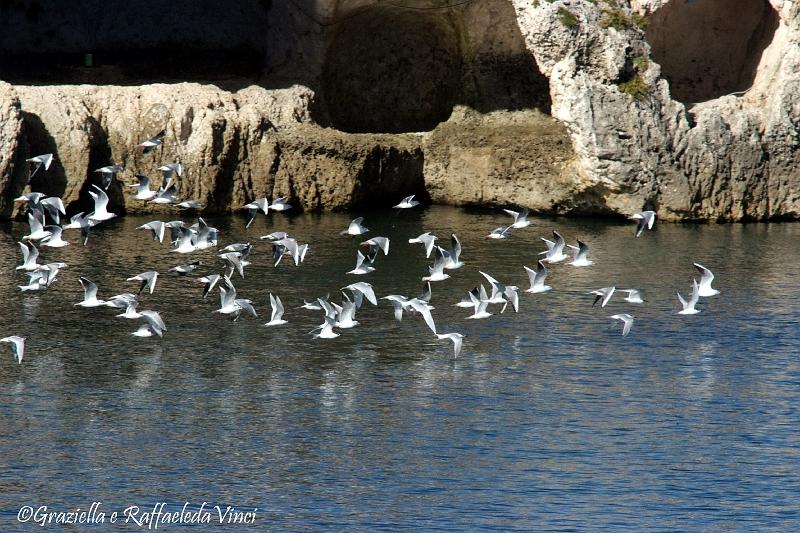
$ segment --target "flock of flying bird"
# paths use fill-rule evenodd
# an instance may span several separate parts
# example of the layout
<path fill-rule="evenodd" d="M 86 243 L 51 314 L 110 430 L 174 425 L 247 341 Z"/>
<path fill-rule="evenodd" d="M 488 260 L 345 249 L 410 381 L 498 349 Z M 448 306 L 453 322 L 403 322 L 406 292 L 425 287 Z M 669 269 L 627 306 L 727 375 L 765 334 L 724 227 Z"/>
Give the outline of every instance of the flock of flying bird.
<path fill-rule="evenodd" d="M 107 190 L 123 167 L 117 164 L 96 169 L 101 185 L 92 185 L 89 193 L 94 201 L 94 210 L 89 214 L 79 213 L 63 226 L 60 218 L 66 214 L 62 199 L 33 191 L 16 199 L 27 204 L 30 233 L 21 238 L 22 264 L 15 268 L 28 274 L 28 284 L 18 286 L 23 292 L 47 290 L 66 264 L 62 262 L 39 263 L 38 242 L 42 247 L 59 248 L 70 244 L 61 237 L 64 230 L 80 229 L 83 246 L 88 243 L 90 228 L 117 216 L 109 211 Z M 428 275 L 421 278 L 425 284 L 423 294 L 414 298 L 393 294 L 382 297 L 393 306 L 395 319 L 401 321 L 404 312 L 420 315 L 436 338 L 453 342 L 454 358 L 460 354 L 464 335 L 457 332 L 439 333 L 432 312 L 430 283 L 449 279 L 447 271 L 462 268 L 461 244 L 455 233 L 451 234 L 449 250 L 436 244 L 437 237 L 427 232 L 407 241 L 423 245 L 426 258 L 434 257 Z M 243 279 L 252 249 L 251 243 L 235 243 L 219 249 L 224 271 L 191 279 L 203 285 L 204 301 L 217 288 L 220 294 L 220 307 L 214 311 L 238 320 L 243 313 L 258 317 L 253 301 L 238 297 L 233 281 L 237 274 Z M 126 279 L 141 282 L 138 293 L 122 293 L 105 300 L 97 298 L 98 286 L 86 277 L 78 278 L 84 290 L 84 299 L 74 305 L 86 308 L 103 306 L 125 310 L 116 316 L 144 321 L 132 334 L 139 337 L 162 336 L 167 329 L 159 311 L 137 309 L 142 291 L 154 292 L 160 273 L 152 269 Z M 355 315 L 365 301 L 377 307 L 378 300 L 371 284 L 360 280 L 341 288 L 342 300 L 339 305 L 326 297 L 304 302 L 302 309 L 325 312 L 323 322 L 312 331 L 315 338 L 328 339 L 340 336 L 336 331 L 357 326 Z M 179 220 L 169 222 L 153 221 L 138 227 L 150 231 L 155 241 L 162 242 L 168 230 L 174 247 L 171 252 L 186 254 L 217 247 L 218 231 L 199 217 L 191 227 Z M 593 263 L 588 257 L 589 247 L 579 239 L 576 246 L 567 244 L 558 231 L 553 231 L 553 240 L 542 238 L 547 248 L 533 270 L 525 266 L 531 286 L 525 292 L 536 294 L 552 290 L 545 282 L 548 274 L 545 264 L 556 264 L 567 260 L 566 247 L 574 251 L 570 265 L 589 268 Z M 501 314 L 509 305 L 518 312 L 520 288 L 505 285 L 487 273 L 481 272 L 490 289 L 482 284 L 469 291 L 456 305 L 474 310 L 467 319 L 483 319 L 493 315 L 488 310 L 488 305 L 501 305 Z M 162 183 L 158 191 L 149 190 L 149 177 L 137 175 L 135 199 L 173 205 L 185 210 L 203 208 L 197 200 L 178 202 L 173 177 L 183 175 L 180 162 L 161 166 Z M 260 238 L 271 243 L 273 265 L 277 266 L 286 257 L 298 267 L 304 260 L 310 244 L 300 243 L 285 232 L 274 232 Z M 389 255 L 390 238 L 377 236 L 361 242 L 356 253 L 356 265 L 346 274 L 365 275 L 375 270 L 374 265 L 380 254 Z M 715 276 L 706 268 L 695 262 L 701 281 L 693 280 L 691 295 L 687 301 L 679 292 L 680 314 L 696 314 L 699 298 L 720 294 L 710 286 Z M 259 198 L 241 208 L 246 211 L 248 229 L 259 213 L 284 212 L 291 208 L 286 198 L 275 199 Z M 631 304 L 644 304 L 642 293 L 636 289 L 618 289 L 612 286 L 590 291 L 595 297 L 592 306 L 606 307 L 616 291 L 628 293 L 624 301 Z M 530 226 L 527 208 L 518 212 L 505 209 L 514 222 L 489 232 L 486 239 L 506 239 L 513 231 Z M 284 306 L 279 296 L 269 293 L 271 316 L 265 326 L 284 326 Z M 655 224 L 654 211 L 644 211 L 630 217 L 637 221 L 636 238 Z M 12 343 L 16 362 L 22 363 L 26 338 L 14 335 L 1 338 L 0 342 Z M 53 160 L 53 154 L 44 154 L 27 160 L 33 167 L 31 178 L 43 167 L 46 172 Z M 361 236 L 369 232 L 360 217 L 353 220 L 341 235 Z M 623 323 L 622 336 L 628 336 L 635 318 L 627 312 L 609 316 Z M 196 261 L 169 269 L 182 277 L 194 273 L 203 263 Z M 162 143 L 162 133 L 138 145 L 147 154 Z M 393 207 L 398 210 L 411 209 L 421 204 L 411 195 Z"/>

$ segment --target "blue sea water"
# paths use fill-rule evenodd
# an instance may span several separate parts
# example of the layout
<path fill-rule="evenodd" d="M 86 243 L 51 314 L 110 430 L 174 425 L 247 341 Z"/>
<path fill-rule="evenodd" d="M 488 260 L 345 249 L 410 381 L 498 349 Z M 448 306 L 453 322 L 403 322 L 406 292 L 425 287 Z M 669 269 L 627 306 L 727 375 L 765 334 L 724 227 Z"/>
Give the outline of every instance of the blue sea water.
<path fill-rule="evenodd" d="M 183 257 L 135 228 L 149 219 L 127 217 L 97 228 L 84 248 L 75 233 L 64 233 L 74 244 L 58 250 L 42 249 L 42 260 L 69 263 L 47 292 L 22 293 L 18 241 L 28 228 L 16 222 L 0 232 L 0 335 L 27 336 L 26 360 L 17 366 L 7 344 L 0 345 L 0 531 L 65 530 L 64 526 L 16 520 L 23 505 L 70 512 L 99 501 L 105 513 L 165 503 L 168 511 L 217 505 L 255 512 L 255 524 L 190 526 L 200 530 L 311 531 L 791 531 L 800 529 L 800 289 L 798 275 L 800 226 L 795 224 L 683 225 L 659 223 L 637 240 L 633 225 L 613 220 L 540 218 L 502 242 L 483 239 L 490 230 L 508 222 L 504 213 L 435 207 L 413 211 L 364 213 L 368 236 L 390 237 L 390 255 L 377 258 L 374 274 L 350 276 L 360 238 L 340 236 L 350 217 L 342 214 L 269 215 L 247 229 L 237 216 L 209 219 L 220 231 L 220 243 L 253 242 L 252 265 L 233 279 L 239 296 L 254 300 L 260 318 L 245 316 L 235 322 L 212 312 L 220 305 L 217 292 L 203 302 L 201 286 L 167 271 L 178 263 L 203 260 L 199 274 L 222 271 L 214 249 Z M 466 266 L 432 287 L 438 331 L 464 333 L 464 351 L 454 360 L 451 342 L 436 340 L 417 315 L 395 322 L 387 301 L 358 310 L 358 326 L 331 340 L 313 339 L 309 331 L 322 322 L 321 313 L 297 309 L 303 300 L 329 294 L 338 302 L 340 288 L 355 281 L 370 281 L 378 294 L 418 295 L 429 263 L 421 246 L 406 241 L 424 231 L 434 232 L 447 247 L 451 230 L 460 235 Z M 522 294 L 520 309 L 473 322 L 455 303 L 488 272 L 506 284 L 528 288 L 524 265 L 532 267 L 552 229 L 589 243 L 593 267 L 578 268 L 563 264 L 550 266 L 550 294 Z M 79 275 L 97 282 L 101 298 L 139 288 L 126 278 L 153 268 L 161 273 L 154 295 L 143 294 L 141 307 L 160 310 L 168 328 L 163 338 L 134 338 L 135 321 L 114 317 L 115 309 L 74 307 L 82 297 Z M 699 315 L 678 316 L 676 291 L 689 294 L 695 261 L 715 271 L 719 296 L 701 299 Z M 303 265 L 272 265 L 269 246 L 257 237 L 280 229 L 312 245 Z M 626 304 L 618 293 L 606 308 L 593 307 L 589 290 L 611 285 L 644 289 L 645 305 Z M 267 328 L 269 292 L 283 298 L 288 325 Z M 624 312 L 636 317 L 629 337 L 609 315 Z M 118 530 L 140 530 L 147 526 L 119 523 Z"/>

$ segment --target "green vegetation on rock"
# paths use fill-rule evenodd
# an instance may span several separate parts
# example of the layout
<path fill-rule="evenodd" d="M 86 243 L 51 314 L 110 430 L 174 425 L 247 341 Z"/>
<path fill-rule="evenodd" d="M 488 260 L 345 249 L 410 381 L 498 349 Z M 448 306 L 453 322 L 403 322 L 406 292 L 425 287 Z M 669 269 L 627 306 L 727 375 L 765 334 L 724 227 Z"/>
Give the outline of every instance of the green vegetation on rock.
<path fill-rule="evenodd" d="M 571 28 L 578 26 L 579 23 L 577 17 L 570 11 L 563 7 L 559 7 L 558 12 L 560 22 L 566 27 Z"/>

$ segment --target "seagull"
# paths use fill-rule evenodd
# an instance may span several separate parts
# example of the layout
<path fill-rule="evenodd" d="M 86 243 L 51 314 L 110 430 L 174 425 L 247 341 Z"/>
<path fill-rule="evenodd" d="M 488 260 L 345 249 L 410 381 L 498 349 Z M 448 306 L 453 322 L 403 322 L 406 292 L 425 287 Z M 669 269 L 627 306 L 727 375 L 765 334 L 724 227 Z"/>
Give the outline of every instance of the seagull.
<path fill-rule="evenodd" d="M 492 303 L 503 304 L 501 315 L 505 311 L 507 304 L 511 303 L 515 311 L 518 312 L 519 306 L 519 300 L 518 287 L 514 286 L 506 286 L 485 272 L 479 271 L 479 273 L 485 277 L 492 287 L 492 294 L 488 299 L 488 303 Z"/>
<path fill-rule="evenodd" d="M 486 234 L 486 239 L 504 239 L 509 237 L 511 233 L 511 226 L 504 227 L 500 227 L 493 229 L 487 236 Z"/>
<path fill-rule="evenodd" d="M 384 237 L 374 237 L 359 244 L 362 246 L 369 246 L 370 248 L 368 252 L 368 255 L 372 254 L 378 248 L 382 250 L 385 256 L 388 255 L 390 242 L 388 238 Z"/>
<path fill-rule="evenodd" d="M 158 134 L 139 144 L 138 147 L 142 149 L 143 154 L 147 154 L 154 150 L 157 147 L 161 145 L 166 134 L 165 130 L 161 130 Z"/>
<path fill-rule="evenodd" d="M 697 263 L 693 263 L 694 267 L 701 273 L 701 278 L 699 284 L 699 296 L 704 297 L 708 297 L 716 295 L 720 293 L 720 291 L 712 288 L 711 284 L 714 279 L 714 274 L 708 269 Z"/>
<path fill-rule="evenodd" d="M 95 185 L 92 185 L 98 192 L 89 191 L 90 196 L 94 199 L 94 212 L 89 215 L 88 219 L 97 222 L 101 222 L 116 217 L 116 214 L 108 212 L 107 209 L 109 198 L 105 191 Z"/>
<path fill-rule="evenodd" d="M 449 339 L 453 342 L 454 346 L 454 359 L 457 358 L 460 353 L 462 347 L 463 337 L 462 333 L 448 333 L 444 334 L 436 334 L 438 339 Z"/>
<path fill-rule="evenodd" d="M 108 190 L 116 174 L 122 171 L 123 167 L 117 164 L 114 164 L 106 166 L 94 170 L 95 173 L 100 173 L 103 187 L 104 190 Z"/>
<path fill-rule="evenodd" d="M 404 198 L 396 205 L 392 208 L 401 209 L 409 209 L 420 205 L 419 201 L 414 200 L 415 195 L 411 195 Z"/>
<path fill-rule="evenodd" d="M 531 222 L 527 219 L 529 212 L 528 208 L 524 208 L 519 212 L 507 209 L 503 209 L 504 212 L 512 216 L 514 221 L 509 228 L 520 229 L 529 226 Z"/>
<path fill-rule="evenodd" d="M 458 303 L 453 305 L 457 307 L 467 308 L 474 307 L 472 296 L 479 299 L 479 287 L 476 286 L 463 297 Z"/>
<path fill-rule="evenodd" d="M 624 323 L 622 335 L 623 337 L 628 335 L 631 329 L 632 325 L 634 321 L 634 317 L 632 315 L 625 313 L 612 315 L 611 314 L 610 318 L 619 320 Z"/>
<path fill-rule="evenodd" d="M 652 230 L 655 220 L 657 214 L 653 211 L 643 211 L 643 212 L 634 214 L 630 218 L 638 221 L 637 228 L 635 236 L 639 237 L 645 228 L 645 226 L 648 230 Z"/>
<path fill-rule="evenodd" d="M 289 237 L 288 233 L 281 231 L 278 232 L 274 232 L 264 236 L 261 236 L 260 239 L 263 240 L 278 241 Z"/>
<path fill-rule="evenodd" d="M 572 245 L 567 245 L 576 252 L 573 261 L 568 264 L 578 267 L 583 267 L 590 266 L 594 263 L 587 258 L 589 247 L 585 243 L 580 240 L 577 240 L 578 244 L 578 248 Z"/>
<path fill-rule="evenodd" d="M 693 279 L 693 288 L 692 293 L 688 302 L 684 300 L 680 293 L 677 293 L 678 298 L 682 306 L 682 310 L 677 313 L 679 314 L 689 315 L 692 314 L 696 314 L 700 312 L 700 310 L 697 310 L 695 306 L 698 302 L 699 298 L 699 286 L 696 280 Z"/>
<path fill-rule="evenodd" d="M 443 281 L 449 278 L 449 274 L 444 273 L 445 263 L 446 265 L 446 259 L 441 253 L 437 253 L 437 257 L 434 262 L 433 266 L 429 267 L 429 275 L 422 278 L 422 281 L 431 281 L 429 282 Z"/>
<path fill-rule="evenodd" d="M 1 339 L 0 338 L 0 342 L 5 342 L 13 344 L 13 348 L 15 360 L 18 364 L 21 364 L 24 355 L 26 338 L 18 336 L 9 336 Z"/>
<path fill-rule="evenodd" d="M 643 296 L 641 291 L 637 289 L 617 289 L 621 292 L 627 292 L 628 296 L 624 298 L 625 302 L 639 304 L 645 303 L 644 302 Z"/>
<path fill-rule="evenodd" d="M 197 200 L 188 200 L 175 204 L 176 207 L 186 210 L 192 209 L 197 210 L 203 209 L 204 205 L 201 201 Z"/>
<path fill-rule="evenodd" d="M 431 312 L 433 308 L 430 304 L 421 300 L 415 298 L 408 301 L 408 308 L 422 315 L 424 320 L 433 333 L 436 334 L 436 327 Z"/>
<path fill-rule="evenodd" d="M 91 227 L 92 227 L 98 223 L 96 221 L 90 220 L 88 216 L 84 216 L 83 211 L 71 217 L 70 223 L 63 226 L 62 229 L 81 229 L 81 234 L 82 242 L 84 246 L 87 244 Z"/>
<path fill-rule="evenodd" d="M 193 281 L 204 284 L 203 299 L 206 299 L 210 291 L 212 291 L 217 284 L 222 278 L 222 276 L 218 274 L 211 274 L 198 278 Z"/>
<path fill-rule="evenodd" d="M 426 254 L 426 258 L 429 258 L 434 247 L 434 241 L 438 238 L 435 236 L 428 232 L 426 232 L 416 237 L 409 239 L 408 242 L 414 244 L 423 244 L 425 248 Z"/>
<path fill-rule="evenodd" d="M 45 265 L 34 271 L 26 272 L 29 277 L 28 285 L 20 285 L 18 286 L 22 292 L 31 291 L 37 291 L 46 289 L 54 280 L 54 275 L 51 271 L 50 268 Z"/>
<path fill-rule="evenodd" d="M 22 265 L 16 267 L 15 270 L 33 271 L 37 270 L 41 266 L 37 262 L 39 252 L 33 243 L 18 242 L 23 255 L 23 261 Z"/>
<path fill-rule="evenodd" d="M 287 323 L 287 321 L 282 319 L 284 312 L 284 308 L 282 302 L 278 296 L 273 296 L 271 292 L 269 295 L 270 299 L 271 311 L 271 318 L 269 322 L 264 325 L 267 326 L 275 326 L 282 325 Z"/>
<path fill-rule="evenodd" d="M 474 310 L 473 314 L 465 318 L 468 319 L 480 319 L 487 318 L 492 315 L 487 310 L 487 308 L 489 301 L 486 291 L 483 285 L 480 285 L 479 294 L 477 297 L 471 291 L 469 294 Z"/>
<path fill-rule="evenodd" d="M 430 302 L 432 295 L 431 284 L 428 280 L 423 286 L 423 290 L 418 299 L 426 302 Z"/>
<path fill-rule="evenodd" d="M 268 198 L 264 197 L 255 200 L 243 206 L 243 209 L 246 209 L 248 214 L 248 219 L 246 224 L 246 228 L 249 228 L 253 221 L 254 221 L 259 210 L 265 214 L 263 215 L 268 215 L 269 207 L 269 202 Z"/>
<path fill-rule="evenodd" d="M 313 330 L 312 331 L 319 329 L 320 333 L 314 335 L 314 338 L 318 338 L 329 339 L 338 337 L 340 334 L 334 332 L 333 327 L 335 326 L 335 322 L 333 318 L 326 316 L 324 323 Z"/>
<path fill-rule="evenodd" d="M 141 281 L 141 285 L 138 294 L 141 294 L 143 290 L 147 287 L 150 294 L 153 294 L 158 275 L 159 275 L 157 271 L 148 271 L 126 279 L 128 281 Z"/>
<path fill-rule="evenodd" d="M 114 316 L 124 318 L 131 319 L 135 319 L 142 318 L 142 314 L 135 309 L 138 307 L 138 300 L 134 295 L 134 299 L 127 300 L 126 305 L 125 311 Z"/>
<path fill-rule="evenodd" d="M 40 200 L 40 204 L 47 212 L 56 224 L 60 224 L 60 215 L 66 216 L 66 211 L 62 199 L 59 197 L 46 197 Z"/>
<path fill-rule="evenodd" d="M 291 205 L 287 203 L 288 197 L 281 197 L 276 199 L 269 205 L 269 209 L 274 211 L 281 212 L 291 209 Z"/>
<path fill-rule="evenodd" d="M 374 254 L 369 257 L 365 257 L 359 249 L 357 252 L 357 258 L 356 265 L 354 269 L 347 272 L 347 274 L 355 274 L 360 275 L 367 274 L 374 271 L 376 269 L 372 266 L 375 258 Z"/>
<path fill-rule="evenodd" d="M 367 233 L 369 230 L 362 225 L 364 218 L 362 217 L 358 217 L 350 222 L 348 228 L 340 233 L 342 235 L 354 235 L 352 236 L 361 235 Z"/>
<path fill-rule="evenodd" d="M 402 321 L 403 311 L 408 305 L 409 300 L 407 297 L 400 295 L 388 295 L 381 298 L 381 299 L 389 300 L 393 307 L 394 311 L 394 317 L 398 322 Z"/>
<path fill-rule="evenodd" d="M 377 306 L 377 300 L 372 285 L 366 282 L 357 282 L 346 286 L 342 289 L 347 289 L 352 291 L 354 295 L 357 307 L 361 308 L 361 297 L 364 296 L 373 306 Z"/>
<path fill-rule="evenodd" d="M 542 261 L 550 263 L 558 263 L 569 257 L 562 252 L 566 244 L 564 239 L 558 232 L 554 230 L 553 233 L 556 242 L 543 238 L 540 239 L 546 243 L 548 250 L 540 253 L 539 255 L 547 255 Z"/>
<path fill-rule="evenodd" d="M 451 233 L 451 250 L 450 250 L 447 263 L 445 265 L 445 269 L 456 269 L 461 268 L 464 264 L 460 259 L 462 249 L 461 244 L 455 233 Z"/>
<path fill-rule="evenodd" d="M 613 285 L 612 287 L 607 287 L 592 291 L 589 294 L 597 295 L 592 305 L 593 308 L 598 302 L 602 300 L 601 307 L 605 307 L 611 298 L 616 289 Z"/>
<path fill-rule="evenodd" d="M 160 188 L 149 202 L 156 204 L 174 204 L 177 200 L 177 189 L 173 184 L 172 186 Z"/>
<path fill-rule="evenodd" d="M 337 311 L 336 327 L 344 329 L 348 329 L 354 327 L 360 323 L 355 320 L 356 304 L 350 299 L 346 293 L 342 292 L 342 295 L 344 299 L 341 306 L 337 306 L 336 304 L 332 304 Z"/>
<path fill-rule="evenodd" d="M 80 277 L 79 281 L 84 290 L 84 300 L 74 305 L 84 307 L 96 307 L 105 305 L 105 301 L 96 298 L 98 288 L 96 284 L 84 277 Z"/>
<path fill-rule="evenodd" d="M 28 235 L 22 237 L 23 242 L 33 240 L 37 241 L 42 240 L 50 236 L 50 232 L 45 230 L 41 218 L 41 212 L 37 211 L 32 211 L 28 213 L 28 221 L 31 233 Z"/>
<path fill-rule="evenodd" d="M 219 286 L 220 292 L 220 308 L 213 312 L 224 314 L 232 314 L 240 311 L 241 309 L 236 302 L 236 292 L 235 288 L 231 282 L 229 277 L 225 276 L 222 282 Z"/>
<path fill-rule="evenodd" d="M 166 225 L 164 222 L 156 220 L 157 221 L 152 221 L 137 227 L 137 229 L 148 229 L 152 232 L 153 236 L 153 240 L 157 240 L 161 243 L 163 241 Z"/>
<path fill-rule="evenodd" d="M 148 337 L 154 334 L 158 335 L 159 337 L 163 336 L 163 332 L 167 330 L 167 329 L 159 313 L 151 310 L 143 310 L 140 314 L 146 323 L 137 330 L 133 335 L 143 337 Z"/>
<path fill-rule="evenodd" d="M 202 261 L 199 260 L 189 264 L 178 265 L 174 267 L 169 269 L 169 271 L 175 271 L 179 276 L 184 276 L 196 270 L 199 266 L 203 264 Z"/>
<path fill-rule="evenodd" d="M 182 176 L 183 168 L 180 162 L 176 162 L 169 164 L 161 166 L 157 168 L 162 172 L 163 179 L 163 183 L 166 184 L 172 176 L 173 173 L 180 177 Z"/>
<path fill-rule="evenodd" d="M 136 188 L 137 190 L 134 198 L 138 200 L 152 200 L 159 192 L 150 189 L 150 178 L 145 175 L 140 175 L 138 174 L 134 176 L 138 179 L 138 184 L 128 185 L 130 187 Z"/>
<path fill-rule="evenodd" d="M 63 247 L 69 245 L 69 242 L 63 240 L 61 236 L 63 231 L 61 227 L 56 225 L 50 225 L 45 228 L 50 234 L 49 236 L 44 238 L 41 242 L 42 246 L 52 247 L 57 248 Z"/>
<path fill-rule="evenodd" d="M 528 275 L 531 287 L 525 291 L 536 294 L 534 293 L 542 293 L 551 290 L 551 286 L 545 285 L 545 280 L 548 274 L 549 273 L 540 259 L 537 263 L 537 268 L 535 271 L 523 265 L 524 268 Z"/>
<path fill-rule="evenodd" d="M 44 167 L 45 171 L 48 170 L 54 158 L 53 153 L 48 153 L 26 159 L 26 162 L 34 165 L 35 167 L 29 178 L 30 180 L 37 173 L 40 168 Z"/>
<path fill-rule="evenodd" d="M 244 266 L 250 263 L 242 259 L 242 254 L 239 252 L 227 252 L 218 256 L 225 262 L 227 272 L 226 277 L 232 276 L 234 270 L 238 272 L 241 278 L 244 278 Z"/>

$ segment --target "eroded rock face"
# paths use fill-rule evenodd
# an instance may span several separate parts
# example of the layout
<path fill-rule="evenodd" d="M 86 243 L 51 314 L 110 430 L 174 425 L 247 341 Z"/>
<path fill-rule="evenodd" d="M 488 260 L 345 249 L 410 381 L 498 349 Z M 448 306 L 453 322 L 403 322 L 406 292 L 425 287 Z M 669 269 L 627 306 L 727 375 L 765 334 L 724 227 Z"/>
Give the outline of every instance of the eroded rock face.
<path fill-rule="evenodd" d="M 800 5 L 786 0 L 758 0 L 758 20 L 735 20 L 735 10 L 711 9 L 722 1 L 688 2 L 681 0 L 586 1 L 487 0 L 438 9 L 440 2 L 416 6 L 438 8 L 412 12 L 371 0 L 299 1 L 295 3 L 251 1 L 221 24 L 226 29 L 241 17 L 264 21 L 264 31 L 245 31 L 234 40 L 264 53 L 263 72 L 252 82 L 239 76 L 212 83 L 136 83 L 118 70 L 68 71 L 118 85 L 0 85 L 0 216 L 11 214 L 11 199 L 20 193 L 27 178 L 25 156 L 52 151 L 57 157 L 49 172 L 36 175 L 30 188 L 63 197 L 73 210 L 87 209 L 85 190 L 99 180 L 92 170 L 112 162 L 125 165 L 121 180 L 130 182 L 136 172 L 156 176 L 156 166 L 179 159 L 187 171 L 178 183 L 182 197 L 200 199 L 213 211 L 232 210 L 255 197 L 288 195 L 303 209 L 341 209 L 365 203 L 391 203 L 404 194 L 426 195 L 435 202 L 462 205 L 522 205 L 543 213 L 627 215 L 644 208 L 655 208 L 662 219 L 735 220 L 800 217 L 797 169 L 800 155 Z M 728 22 L 749 36 L 714 71 L 699 63 L 705 23 L 725 36 Z M 128 190 L 116 183 L 110 193 L 118 212 L 143 212 L 159 208 L 132 200 Z M 137 143 L 163 129 L 167 132 L 163 146 L 147 156 L 136 150 Z M 635 14 L 648 14 L 653 25 L 645 32 Z M 22 52 L 34 48 L 35 34 L 20 42 Z M 706 18 L 686 14 L 703 2 Z M 204 46 L 214 40 L 197 35 L 191 39 Z M 693 57 L 693 71 L 679 62 Z M 103 29 L 98 38 L 119 39 Z"/>
<path fill-rule="evenodd" d="M 13 200 L 23 189 L 27 180 L 27 174 L 24 161 L 27 155 L 24 143 L 22 115 L 20 111 L 20 105 L 13 87 L 6 83 L 0 82 L 0 217 L 7 217 L 11 214 L 13 207 Z"/>
<path fill-rule="evenodd" d="M 658 64 L 653 61 L 644 32 L 637 28 L 629 8 L 613 8 L 601 0 L 597 3 L 578 1 L 533 4 L 522 0 L 515 0 L 519 23 L 531 52 L 550 81 L 554 115 L 568 126 L 577 154 L 577 169 L 584 178 L 607 189 L 598 200 L 612 211 L 625 214 L 644 207 L 655 208 L 662 219 L 738 220 L 798 217 L 797 141 L 800 106 L 798 55 L 800 51 L 800 7 L 795 2 L 770 1 L 780 22 L 773 36 L 759 35 L 758 40 L 771 42 L 759 59 L 743 53 L 740 64 L 730 67 L 746 70 L 758 64 L 752 86 L 743 96 L 731 95 L 688 106 L 674 98 Z M 650 13 L 687 3 L 682 0 L 639 0 L 634 6 L 642 13 Z M 575 18 L 575 24 L 565 24 L 558 11 L 568 9 Z M 617 29 L 608 26 L 611 11 L 619 16 L 613 20 L 628 22 Z M 728 19 L 739 16 L 734 10 L 727 10 Z M 751 53 L 758 53 L 759 46 L 752 46 Z M 673 38 L 682 39 L 680 31 Z"/>

